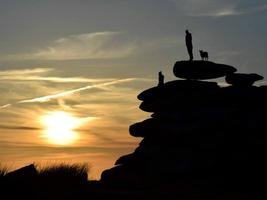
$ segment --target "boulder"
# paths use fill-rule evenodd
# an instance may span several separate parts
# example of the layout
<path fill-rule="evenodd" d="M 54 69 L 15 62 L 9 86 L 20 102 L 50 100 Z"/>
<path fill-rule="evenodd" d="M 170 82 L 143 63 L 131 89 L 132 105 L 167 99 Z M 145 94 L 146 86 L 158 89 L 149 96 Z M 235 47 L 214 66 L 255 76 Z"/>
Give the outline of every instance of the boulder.
<path fill-rule="evenodd" d="M 30 182 L 34 180 L 38 175 L 38 173 L 34 165 L 35 164 L 30 164 L 30 165 L 23 167 L 13 171 L 6 174 L 5 177 L 8 181 L 13 182 L 19 183 L 22 182 Z"/>
<path fill-rule="evenodd" d="M 149 112 L 170 112 L 174 111 L 182 114 L 191 112 L 192 110 L 207 109 L 225 109 L 225 106 L 232 106 L 230 107 L 239 106 L 246 106 L 253 107 L 264 106 L 267 100 L 267 87 L 265 86 L 255 87 L 257 86 L 244 87 L 228 86 L 228 87 L 204 89 L 200 89 L 196 90 L 188 89 L 187 91 L 183 90 L 173 90 L 168 92 L 168 94 L 164 95 L 149 94 L 149 92 L 147 89 L 147 94 L 143 93 L 142 98 L 145 99 L 140 105 L 139 108 L 144 111 Z"/>
<path fill-rule="evenodd" d="M 255 82 L 263 79 L 264 77 L 254 73 L 249 74 L 239 73 L 234 73 L 232 74 L 228 74 L 225 78 L 226 82 L 234 86 L 241 86 L 239 87 L 246 86 L 252 86 Z"/>
<path fill-rule="evenodd" d="M 142 183 L 144 182 L 144 175 L 145 177 L 143 166 L 141 166 L 137 168 L 128 167 L 128 165 L 119 165 L 110 169 L 104 170 L 101 175 L 101 181 L 102 183 L 111 187 L 127 188 L 127 189 L 131 188 L 142 187 Z"/>
<path fill-rule="evenodd" d="M 226 76 L 227 75 L 231 74 L 238 70 L 233 67 L 228 65 L 222 64 L 218 64 L 213 62 L 207 61 L 177 61 L 174 66 L 173 68 L 173 72 L 176 77 L 185 79 L 194 80 L 201 80 L 217 78 Z"/>
<path fill-rule="evenodd" d="M 145 159 L 143 155 L 141 154 L 139 154 L 135 151 L 134 153 L 128 154 L 120 157 L 115 163 L 115 165 L 133 165 L 131 166 L 138 165 L 141 161 L 142 163 Z"/>
<path fill-rule="evenodd" d="M 153 134 L 161 135 L 166 137 L 170 135 L 170 134 L 174 134 L 178 135 L 180 133 L 178 132 L 184 131 L 185 127 L 183 126 L 182 122 L 172 120 L 168 121 L 164 121 L 158 120 L 154 118 L 150 118 L 152 119 L 147 119 L 141 122 L 131 125 L 129 129 L 130 134 L 135 137 L 145 137 L 150 135 Z"/>
<path fill-rule="evenodd" d="M 219 89 L 219 88 L 218 84 L 214 82 L 200 81 L 190 80 L 192 81 L 186 80 L 174 80 L 176 81 L 171 81 L 167 82 L 163 85 L 160 87 L 154 87 L 144 91 L 140 93 L 137 97 L 140 100 L 146 101 L 147 100 L 154 100 L 159 98 L 160 97 L 165 97 L 167 98 L 173 95 L 183 95 L 184 93 L 188 93 L 188 91 L 206 91 L 215 90 Z"/>

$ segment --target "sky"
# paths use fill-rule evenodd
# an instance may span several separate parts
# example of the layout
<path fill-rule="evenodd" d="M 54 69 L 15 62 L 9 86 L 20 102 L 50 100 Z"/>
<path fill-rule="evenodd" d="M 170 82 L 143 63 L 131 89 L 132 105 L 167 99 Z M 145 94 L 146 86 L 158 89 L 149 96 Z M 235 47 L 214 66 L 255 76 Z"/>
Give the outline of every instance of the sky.
<path fill-rule="evenodd" d="M 141 91 L 157 85 L 158 71 L 162 71 L 166 81 L 176 80 L 171 70 L 176 60 L 188 60 L 184 39 L 186 28 L 192 33 L 195 59 L 200 59 L 198 51 L 202 49 L 209 52 L 209 57 L 211 61 L 235 66 L 242 73 L 256 73 L 267 77 L 266 55 L 267 35 L 267 0 L 123 0 L 47 0 L 43 1 L 29 0 L 0 0 L 0 144 L 0 163 L 14 169 L 34 162 L 40 165 L 61 162 L 88 162 L 90 167 L 89 177 L 99 179 L 102 170 L 112 167 L 117 158 L 134 151 L 141 139 L 130 136 L 128 129 L 130 125 L 148 118 L 152 114 L 141 111 L 138 107 L 140 103 L 136 97 Z M 53 133 L 59 130 L 66 133 L 66 141 L 59 141 Z M 258 84 L 265 84 L 264 80 Z"/>

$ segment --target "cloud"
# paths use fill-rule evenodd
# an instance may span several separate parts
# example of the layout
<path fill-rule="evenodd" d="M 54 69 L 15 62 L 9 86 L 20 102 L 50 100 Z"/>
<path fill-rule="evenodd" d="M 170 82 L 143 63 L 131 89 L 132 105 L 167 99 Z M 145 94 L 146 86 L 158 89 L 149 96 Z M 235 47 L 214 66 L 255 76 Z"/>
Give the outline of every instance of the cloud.
<path fill-rule="evenodd" d="M 97 84 L 95 85 L 90 85 L 83 87 L 71 90 L 69 90 L 55 94 L 39 97 L 36 98 L 19 101 L 18 103 L 27 103 L 42 102 L 46 102 L 52 99 L 62 98 L 60 97 L 62 97 L 71 95 L 76 93 L 79 92 L 90 89 L 100 87 L 117 84 L 119 83 L 131 81 L 135 80 L 135 78 L 129 78 L 125 79 L 122 79 L 108 82 L 104 83 Z"/>
<path fill-rule="evenodd" d="M 111 81 L 115 79 L 93 79 L 81 77 L 61 77 L 47 76 L 47 73 L 55 70 L 52 68 L 32 68 L 34 69 L 6 70 L 0 71 L 0 81 L 42 81 L 57 82 L 76 83 L 93 82 L 91 83 L 100 82 Z"/>
<path fill-rule="evenodd" d="M 6 104 L 2 106 L 0 106 L 0 109 L 6 108 L 11 106 L 11 104 Z"/>
<path fill-rule="evenodd" d="M 128 82 L 135 80 L 137 79 L 135 78 L 127 78 L 125 79 L 121 79 L 108 82 L 91 85 L 86 86 L 71 90 L 67 90 L 62 92 L 50 95 L 29 99 L 19 101 L 15 103 L 14 104 L 30 103 L 34 103 L 37 102 L 41 103 L 49 101 L 53 99 L 60 99 L 63 97 L 75 94 L 76 93 L 87 90 L 97 88 L 101 88 L 121 83 Z M 8 108 L 9 107 L 13 105 L 13 104 L 9 103 L 2 106 L 0 106 L 0 109 Z"/>
<path fill-rule="evenodd" d="M 254 1 L 257 3 L 252 4 L 247 0 L 239 1 L 241 0 L 200 0 L 170 0 L 176 4 L 177 8 L 185 14 L 189 16 L 194 16 L 198 17 L 200 16 L 215 17 L 219 17 L 230 16 L 247 14 L 261 11 L 267 9 L 267 4 L 258 1 Z"/>
<path fill-rule="evenodd" d="M 118 79 L 110 78 L 98 78 L 92 79 L 84 77 L 50 77 L 49 75 L 55 71 L 55 73 L 61 72 L 51 68 L 34 68 L 32 69 L 20 69 L 8 70 L 0 71 L 0 81 L 1 85 L 2 97 L 0 104 L 0 110 L 6 109 L 13 110 L 9 108 L 17 105 L 29 103 L 35 103 L 46 102 L 54 99 L 58 102 L 51 102 L 48 106 L 59 105 L 63 108 L 68 109 L 73 108 L 68 104 L 72 105 L 77 103 L 77 96 L 72 96 L 72 95 L 82 91 L 90 89 L 91 93 L 86 98 L 92 100 L 99 95 L 98 92 L 104 93 L 112 91 L 112 94 L 108 93 L 107 96 L 112 99 L 116 93 L 117 89 L 121 92 L 124 88 L 118 87 L 120 88 L 114 87 L 115 84 L 124 83 L 126 87 L 133 87 L 137 85 L 130 82 L 133 80 L 137 80 L 137 78 Z M 43 81 L 35 84 L 30 84 L 26 81 Z M 146 79 L 138 78 L 138 81 L 151 81 L 150 79 Z M 98 99 L 99 102 L 103 102 L 103 99 Z M 46 82 L 54 82 L 51 84 Z M 87 83 L 85 85 L 81 83 Z M 19 81 L 19 83 L 15 81 Z"/>
<path fill-rule="evenodd" d="M 66 91 L 50 95 L 40 97 L 29 99 L 19 101 L 14 104 L 28 103 L 33 103 L 38 102 L 40 103 L 49 101 L 53 99 L 59 99 L 66 96 L 72 95 L 79 92 L 86 90 L 92 89 L 100 87 L 110 86 L 112 85 L 135 80 L 137 78 L 128 78 L 124 79 L 121 79 L 113 81 L 91 85 L 86 86 L 71 90 L 66 90 Z M 9 107 L 13 105 L 13 104 L 9 103 L 2 106 L 0 106 L 0 109 L 8 108 Z"/>
<path fill-rule="evenodd" d="M 28 53 L 27 52 L 10 54 L 1 56 L 0 60 L 40 60 L 61 61 L 91 59 L 101 59 L 124 58 L 131 56 L 142 55 L 149 53 L 158 49 L 174 47 L 179 43 L 176 36 L 169 36 L 161 38 L 157 38 L 153 37 L 145 38 L 135 35 L 127 33 L 119 32 L 113 32 L 108 31 L 102 32 L 80 34 L 72 35 L 64 37 L 59 38 L 51 42 L 45 46 Z"/>
<path fill-rule="evenodd" d="M 87 33 L 67 36 L 67 37 L 58 38 L 49 45 L 43 48 L 41 48 L 33 52 L 26 54 L 9 55 L 4 59 L 41 60 L 68 60 L 91 59 L 95 59 L 118 58 L 125 57 L 129 55 L 133 52 L 136 47 L 133 41 L 127 38 L 126 34 L 119 32 L 109 32 L 107 31 L 105 32 Z"/>
<path fill-rule="evenodd" d="M 28 77 L 20 76 L 0 76 L 0 81 L 3 80 L 7 80 L 24 81 L 43 81 L 56 82 L 60 82 L 65 83 L 63 82 L 70 83 L 76 83 L 91 82 L 95 82 L 110 81 L 115 79 L 94 79 L 79 77 L 49 77 L 31 76 L 26 76 Z"/>
<path fill-rule="evenodd" d="M 110 86 L 120 83 L 125 82 L 123 83 L 129 82 L 136 79 L 134 78 L 122 79 L 120 80 L 112 78 L 96 78 L 94 79 L 82 77 L 50 77 L 48 72 L 53 72 L 54 69 L 50 68 L 36 68 L 34 69 L 22 69 L 8 70 L 0 71 L 0 77 L 2 96 L 0 107 L 1 110 L 9 108 L 17 104 L 28 103 L 40 102 L 44 102 L 49 101 L 53 99 L 57 99 L 59 105 L 66 108 L 69 106 L 65 103 L 63 98 L 82 91 L 91 89 L 93 96 L 99 91 L 105 91 L 110 90 Z M 35 84 L 28 84 L 27 81 L 46 81 L 44 82 Z M 32 95 L 40 97 L 35 98 L 31 98 Z M 86 83 L 86 86 L 81 86 L 82 83 Z M 47 84 L 46 82 L 53 82 L 53 84 Z M 75 90 L 73 84 L 77 85 Z M 71 89 L 66 89 L 66 87 L 71 87 Z M 19 86 L 18 84 L 16 81 L 19 81 Z M 54 83 L 60 83 L 55 85 Z"/>
<path fill-rule="evenodd" d="M 32 69 L 27 69 L 11 70 L 6 70 L 0 71 L 0 76 L 8 76 L 21 75 L 25 75 L 36 74 L 49 72 L 53 70 L 52 68 L 34 68 Z"/>
<path fill-rule="evenodd" d="M 4 125 L 0 125 L 0 129 L 4 129 L 19 130 L 42 130 L 40 128 L 27 126 L 14 126 Z"/>
<path fill-rule="evenodd" d="M 191 16 L 207 16 L 220 17 L 230 15 L 237 15 L 242 14 L 235 9 L 237 5 L 237 1 L 227 0 L 222 1 L 220 0 L 173 0 L 173 1 L 181 11 L 183 11 L 186 15 Z"/>

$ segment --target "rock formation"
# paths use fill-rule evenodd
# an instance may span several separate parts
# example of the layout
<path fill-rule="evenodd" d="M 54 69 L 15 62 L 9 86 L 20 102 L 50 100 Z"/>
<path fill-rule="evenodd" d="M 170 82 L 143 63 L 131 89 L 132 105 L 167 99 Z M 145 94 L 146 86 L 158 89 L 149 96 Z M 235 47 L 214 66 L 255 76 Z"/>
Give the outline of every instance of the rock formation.
<path fill-rule="evenodd" d="M 36 179 L 38 173 L 34 165 L 35 164 L 31 164 L 27 166 L 25 166 L 23 167 L 8 173 L 5 176 L 6 179 L 11 180 L 16 180 L 16 182 L 20 181 L 24 181 L 25 182 L 30 180 L 28 179 Z"/>
<path fill-rule="evenodd" d="M 206 62 L 200 61 L 189 61 L 191 62 L 185 61 L 177 61 L 174 66 L 173 69 L 174 75 L 179 78 L 182 78 L 194 80 L 200 80 L 217 78 L 225 76 L 229 74 L 231 74 L 237 70 L 233 67 L 228 65 L 213 63 L 215 62 L 205 61 Z"/>
<path fill-rule="evenodd" d="M 254 73 L 250 74 L 234 73 L 232 74 L 230 74 L 225 77 L 226 82 L 232 85 L 241 87 L 244 86 L 252 86 L 254 83 L 255 82 L 263 79 L 263 77 L 259 75 Z"/>
<path fill-rule="evenodd" d="M 137 98 L 142 101 L 140 109 L 144 111 L 153 113 L 149 119 L 131 125 L 129 129 L 131 136 L 144 138 L 132 154 L 121 156 L 116 162 L 114 167 L 103 172 L 101 178 L 101 182 L 112 185 L 138 187 L 173 186 L 181 190 L 199 190 L 216 191 L 235 190 L 254 187 L 259 188 L 258 182 L 266 180 L 266 172 L 265 155 L 267 151 L 267 124 L 265 119 L 267 111 L 267 86 L 252 86 L 255 81 L 262 79 L 259 75 L 234 74 L 236 68 L 226 65 L 218 64 L 207 61 L 179 61 L 174 64 L 174 74 L 183 80 L 170 81 L 159 87 L 154 87 L 144 91 Z M 215 82 L 202 80 L 209 79 L 227 76 L 226 80 L 231 86 L 221 87 Z"/>

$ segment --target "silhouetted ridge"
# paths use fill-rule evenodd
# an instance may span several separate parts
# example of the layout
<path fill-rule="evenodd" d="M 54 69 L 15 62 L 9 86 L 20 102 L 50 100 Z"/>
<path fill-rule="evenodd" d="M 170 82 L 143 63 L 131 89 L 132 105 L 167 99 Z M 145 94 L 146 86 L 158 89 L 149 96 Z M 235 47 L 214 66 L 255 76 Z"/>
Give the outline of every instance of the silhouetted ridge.
<path fill-rule="evenodd" d="M 204 61 L 178 61 L 174 67 L 174 73 L 177 77 L 188 79 L 168 82 L 160 86 L 148 89 L 138 94 L 138 99 L 142 101 L 140 107 L 143 111 L 152 112 L 151 118 L 136 123 L 130 126 L 129 131 L 132 136 L 144 138 L 133 153 L 120 157 L 116 162 L 114 168 L 103 171 L 100 182 L 110 185 L 150 188 L 148 187 L 161 187 L 167 184 L 180 190 L 216 192 L 240 188 L 246 189 L 251 188 L 260 188 L 259 183 L 267 178 L 265 161 L 264 157 L 267 152 L 267 125 L 266 121 L 267 105 L 267 86 L 253 86 L 254 82 L 263 78 L 259 75 L 253 74 L 242 74 L 234 73 L 236 69 L 230 66 Z M 198 79 L 216 78 L 226 76 L 227 82 L 232 85 L 225 87 L 220 87 L 216 82 L 198 81 Z"/>
<path fill-rule="evenodd" d="M 29 199 L 27 200 L 36 199 L 55 199 L 59 200 L 64 199 L 85 199 L 80 197 L 84 195 L 84 190 L 88 183 L 87 176 L 88 168 L 86 164 L 68 164 L 60 163 L 58 164 L 52 165 L 40 168 L 41 167 L 36 168 L 34 164 L 29 165 L 10 172 L 6 172 L 0 179 L 1 193 L 1 199 Z"/>

